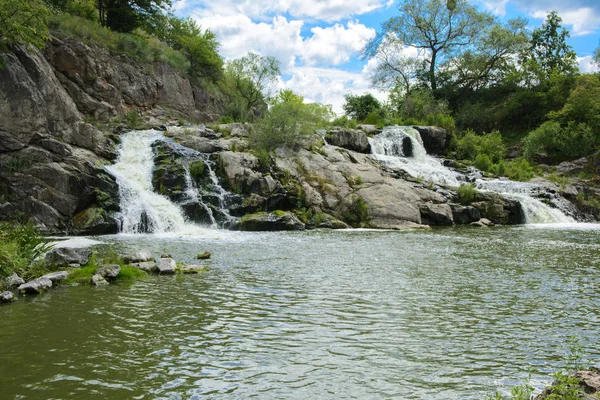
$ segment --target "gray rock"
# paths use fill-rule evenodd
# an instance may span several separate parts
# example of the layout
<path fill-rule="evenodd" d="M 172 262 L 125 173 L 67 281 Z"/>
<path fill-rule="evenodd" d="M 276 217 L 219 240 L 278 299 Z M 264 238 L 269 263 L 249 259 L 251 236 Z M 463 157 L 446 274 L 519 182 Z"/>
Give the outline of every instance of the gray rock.
<path fill-rule="evenodd" d="M 69 274 L 67 271 L 56 271 L 58 272 L 54 272 L 47 274 L 46 274 L 41 278 L 46 278 L 50 280 L 54 283 L 56 283 L 63 280 L 67 278 Z"/>
<path fill-rule="evenodd" d="M 65 248 L 56 248 L 47 253 L 45 259 L 46 264 L 65 267 L 74 264 L 85 265 L 88 261 L 91 254 L 91 250 L 87 248 Z"/>
<path fill-rule="evenodd" d="M 372 136 L 378 134 L 382 132 L 382 130 L 375 125 L 363 124 L 357 125 L 357 129 L 364 131 L 367 135 Z"/>
<path fill-rule="evenodd" d="M 481 215 L 478 209 L 470 206 L 467 206 L 452 204 L 451 207 L 453 215 L 453 219 L 456 224 L 460 225 L 464 225 L 469 224 L 473 222 L 479 221 L 481 219 Z"/>
<path fill-rule="evenodd" d="M 276 211 L 276 212 L 267 213 L 261 212 L 245 216 L 231 229 L 243 231 L 275 231 L 298 230 L 305 230 L 305 225 L 293 213 Z"/>
<path fill-rule="evenodd" d="M 208 268 L 204 266 L 198 265 L 188 265 L 180 268 L 180 271 L 185 274 L 194 274 L 207 270 Z"/>
<path fill-rule="evenodd" d="M 96 274 L 101 276 L 106 279 L 114 279 L 119 275 L 120 271 L 120 266 L 115 264 L 111 265 L 103 265 L 97 269 Z"/>
<path fill-rule="evenodd" d="M 20 293 L 27 294 L 38 294 L 44 292 L 52 287 L 52 281 L 47 278 L 41 277 L 28 282 L 19 286 L 18 289 Z"/>
<path fill-rule="evenodd" d="M 9 288 L 16 287 L 17 287 L 25 283 L 26 282 L 15 273 L 14 273 L 6 279 L 6 282 Z"/>
<path fill-rule="evenodd" d="M 133 263 L 129 265 L 147 272 L 158 272 L 158 267 L 157 263 L 153 261 L 152 261 L 147 262 Z"/>
<path fill-rule="evenodd" d="M 109 285 L 109 284 L 105 278 L 101 275 L 100 274 L 97 274 L 93 275 L 90 282 L 92 286 L 104 286 Z"/>
<path fill-rule="evenodd" d="M 343 130 L 332 130 L 328 131 L 325 137 L 328 144 L 335 146 L 342 147 L 357 152 L 369 154 L 371 151 L 371 147 L 366 134 L 360 130 L 345 129 Z"/>
<path fill-rule="evenodd" d="M 421 219 L 423 224 L 432 225 L 454 225 L 452 209 L 448 204 L 439 204 L 427 203 L 420 206 Z"/>
<path fill-rule="evenodd" d="M 5 291 L 1 293 L 0 294 L 0 303 L 8 303 L 13 302 L 17 300 L 13 293 L 9 291 Z"/>
<path fill-rule="evenodd" d="M 231 132 L 230 136 L 235 137 L 247 137 L 249 134 L 248 126 L 246 124 L 236 123 L 232 123 L 234 124 L 229 124 L 230 130 L 231 128 Z"/>
<path fill-rule="evenodd" d="M 128 263 L 137 263 L 151 261 L 152 259 L 152 255 L 150 251 L 146 249 L 143 249 L 123 256 L 123 260 Z"/>
<path fill-rule="evenodd" d="M 413 128 L 417 130 L 420 134 L 425 148 L 428 154 L 432 154 L 437 155 L 444 153 L 447 149 L 450 143 L 450 134 L 444 129 L 439 127 L 427 126 L 414 126 Z"/>
<path fill-rule="evenodd" d="M 166 275 L 171 275 L 175 273 L 176 271 L 177 266 L 175 261 L 171 258 L 161 258 L 159 263 L 158 266 L 158 270 L 159 274 Z"/>

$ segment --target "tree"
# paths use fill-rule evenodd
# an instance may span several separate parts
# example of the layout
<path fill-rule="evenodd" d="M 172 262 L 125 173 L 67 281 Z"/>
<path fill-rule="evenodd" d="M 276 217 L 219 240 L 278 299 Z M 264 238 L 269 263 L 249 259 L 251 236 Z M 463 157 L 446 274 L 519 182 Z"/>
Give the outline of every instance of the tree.
<path fill-rule="evenodd" d="M 172 0 L 97 0 L 100 23 L 104 26 L 108 27 L 113 30 L 127 33 L 132 31 L 151 20 L 159 17 L 166 7 L 171 6 Z"/>
<path fill-rule="evenodd" d="M 45 47 L 45 42 L 49 37 L 47 24 L 48 10 L 36 0 L 0 0 L 0 52 L 7 52 L 11 46 L 19 44 L 32 45 L 41 48 Z M 0 57 L 0 69 L 5 67 L 5 62 L 4 58 Z"/>
<path fill-rule="evenodd" d="M 548 77 L 552 74 L 574 74 L 577 70 L 577 57 L 571 46 L 566 43 L 566 39 L 570 37 L 569 31 L 561 25 L 562 20 L 555 10 L 548 13 L 545 23 L 540 28 L 536 28 L 532 33 L 531 44 L 528 50 L 523 56 L 524 62 L 528 70 L 534 72 L 537 79 L 543 79 Z"/>
<path fill-rule="evenodd" d="M 380 45 L 385 45 L 384 38 L 390 34 L 405 46 L 411 46 L 422 52 L 425 58 L 425 78 L 432 90 L 437 90 L 437 71 L 440 61 L 469 49 L 481 36 L 485 29 L 495 21 L 490 14 L 478 12 L 475 7 L 469 5 L 467 0 L 446 1 L 442 0 L 402 0 L 398 8 L 401 15 L 391 18 L 383 24 L 383 31 L 367 44 L 366 54 L 375 56 Z"/>
<path fill-rule="evenodd" d="M 265 103 L 272 93 L 274 85 L 280 74 L 279 64 L 278 60 L 273 57 L 264 57 L 254 53 L 249 53 L 245 56 L 228 62 L 225 68 L 225 80 L 230 96 L 241 98 L 246 112 L 250 111 L 254 108 Z M 252 112 L 249 117 L 252 119 Z"/>
<path fill-rule="evenodd" d="M 344 96 L 345 100 L 343 107 L 345 114 L 352 118 L 356 119 L 358 121 L 364 121 L 370 113 L 381 109 L 381 104 L 372 94 L 368 93 L 363 95 L 357 95 L 347 94 Z"/>
<path fill-rule="evenodd" d="M 260 150 L 271 151 L 279 147 L 294 148 L 305 144 L 318 129 L 325 126 L 334 115 L 330 105 L 324 105 L 317 103 L 304 103 L 304 98 L 294 93 L 290 90 L 281 90 L 273 100 L 269 110 L 265 116 L 256 126 L 250 137 L 251 142 L 254 148 Z"/>
<path fill-rule="evenodd" d="M 600 47 L 598 47 L 595 51 L 593 57 L 596 63 L 596 64 L 600 65 Z"/>

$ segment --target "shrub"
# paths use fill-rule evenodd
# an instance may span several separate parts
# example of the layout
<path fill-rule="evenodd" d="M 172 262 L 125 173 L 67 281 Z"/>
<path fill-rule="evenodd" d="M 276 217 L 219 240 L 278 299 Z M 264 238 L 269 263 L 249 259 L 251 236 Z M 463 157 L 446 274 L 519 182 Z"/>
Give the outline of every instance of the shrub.
<path fill-rule="evenodd" d="M 203 160 L 199 160 L 192 163 L 189 168 L 190 174 L 193 179 L 197 181 L 201 180 L 202 177 L 204 172 L 205 166 Z"/>
<path fill-rule="evenodd" d="M 586 123 L 581 123 L 569 122 L 565 128 L 558 121 L 547 121 L 538 128 L 528 134 L 524 141 L 523 154 L 529 160 L 533 160 L 541 154 L 545 154 L 553 160 L 558 161 L 576 158 L 589 154 L 594 151 L 596 140 L 592 130 Z"/>
<path fill-rule="evenodd" d="M 2 245 L 0 248 L 0 278 L 6 277 L 16 272 L 20 274 L 24 273 L 30 266 L 34 260 L 52 248 L 51 244 L 47 243 L 36 227 L 31 223 L 22 224 L 16 223 L 4 223 L 0 225 L 0 242 Z"/>
<path fill-rule="evenodd" d="M 477 155 L 474 162 L 474 166 L 478 169 L 482 171 L 490 171 L 491 165 L 492 167 L 492 162 L 489 156 L 486 154 L 481 153 Z"/>
<path fill-rule="evenodd" d="M 456 148 L 457 154 L 460 159 L 475 161 L 479 154 L 483 154 L 487 156 L 491 163 L 498 163 L 502 160 L 506 153 L 506 147 L 504 146 L 500 132 L 496 131 L 487 134 L 479 135 L 475 134 L 472 130 L 467 130 L 456 142 Z"/>
<path fill-rule="evenodd" d="M 505 169 L 506 175 L 509 179 L 523 182 L 531 180 L 536 174 L 534 167 L 526 160 L 526 159 L 522 158 L 505 164 Z"/>
<path fill-rule="evenodd" d="M 363 226 L 369 222 L 370 218 L 368 214 L 368 208 L 365 202 L 361 197 L 356 197 L 344 214 L 344 221 L 354 227 L 359 227 Z"/>
<path fill-rule="evenodd" d="M 459 199 L 460 204 L 469 204 L 475 199 L 477 192 L 473 184 L 468 183 L 470 184 L 462 184 L 458 187 L 456 191 Z"/>

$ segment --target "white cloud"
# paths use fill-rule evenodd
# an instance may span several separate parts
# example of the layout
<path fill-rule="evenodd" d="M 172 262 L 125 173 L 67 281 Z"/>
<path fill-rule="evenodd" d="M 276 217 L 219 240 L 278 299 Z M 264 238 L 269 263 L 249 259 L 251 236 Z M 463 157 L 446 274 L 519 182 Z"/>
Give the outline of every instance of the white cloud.
<path fill-rule="evenodd" d="M 599 65 L 595 63 L 592 56 L 588 55 L 589 56 L 582 57 L 578 57 L 577 59 L 579 66 L 580 71 L 583 73 L 587 73 L 600 72 L 600 65 Z"/>
<path fill-rule="evenodd" d="M 583 7 L 585 8 L 571 9 L 560 8 L 556 10 L 562 19 L 564 24 L 571 27 L 571 36 L 580 36 L 590 34 L 600 28 L 600 10 L 595 10 L 589 7 Z M 531 13 L 534 18 L 545 19 L 548 12 L 552 9 L 537 10 Z"/>
<path fill-rule="evenodd" d="M 491 12 L 496 15 L 501 16 L 505 16 L 506 14 L 506 6 L 509 1 L 510 0 L 488 0 L 483 2 L 485 9 Z"/>
<path fill-rule="evenodd" d="M 342 106 L 344 102 L 344 95 L 349 93 L 356 94 L 370 93 L 382 101 L 387 100 L 387 94 L 371 88 L 368 77 L 365 72 L 366 68 L 361 72 L 351 72 L 333 68 L 298 67 L 291 70 L 292 78 L 282 83 L 285 87 L 303 95 L 306 101 L 313 102 L 319 102 L 332 105 L 335 113 L 342 114 L 343 112 Z"/>
<path fill-rule="evenodd" d="M 345 26 L 338 24 L 327 28 L 317 27 L 310 29 L 313 35 L 304 42 L 304 49 L 302 57 L 307 65 L 339 65 L 349 60 L 352 55 L 360 52 L 368 41 L 375 36 L 376 31 L 360 23 L 351 21 Z"/>
<path fill-rule="evenodd" d="M 177 9 L 195 9 L 206 15 L 226 15 L 243 14 L 253 19 L 266 20 L 275 15 L 286 14 L 292 18 L 299 18 L 332 22 L 358 15 L 363 15 L 376 9 L 389 6 L 389 1 L 381 0 L 363 0 L 359 1 L 337 0 L 263 0 L 259 1 L 253 0 L 222 0 L 218 1 L 208 0 L 181 0 L 184 5 L 176 4 Z"/>

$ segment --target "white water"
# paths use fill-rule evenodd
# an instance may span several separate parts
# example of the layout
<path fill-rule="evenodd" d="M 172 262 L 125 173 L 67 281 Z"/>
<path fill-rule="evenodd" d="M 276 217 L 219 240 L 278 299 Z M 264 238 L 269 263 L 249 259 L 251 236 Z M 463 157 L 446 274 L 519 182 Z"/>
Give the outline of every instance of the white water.
<path fill-rule="evenodd" d="M 414 177 L 440 185 L 456 187 L 465 182 L 464 176 L 444 166 L 440 160 L 427 154 L 418 131 L 411 127 L 399 126 L 385 127 L 382 133 L 370 139 L 373 155 L 377 160 L 391 168 L 403 170 Z M 547 223 L 574 223 L 573 219 L 556 208 L 552 208 L 533 196 L 537 192 L 541 191 L 541 186 L 535 184 L 496 179 L 492 180 L 476 179 L 475 186 L 478 190 L 498 193 L 506 197 L 519 201 L 523 210 L 526 224 Z M 406 158 L 402 152 L 402 147 L 398 145 L 407 137 L 411 139 L 413 147 L 413 155 Z"/>
<path fill-rule="evenodd" d="M 121 221 L 121 233 L 140 233 L 144 231 L 141 222 L 146 215 L 147 224 L 147 231 L 155 233 L 179 232 L 181 233 L 189 231 L 193 227 L 186 223 L 182 210 L 167 198 L 154 192 L 152 186 L 152 173 L 154 166 L 154 158 L 151 144 L 158 139 L 162 139 L 162 132 L 150 130 L 146 131 L 133 131 L 123 135 L 119 146 L 117 163 L 106 168 L 116 178 L 119 188 L 121 211 L 118 217 Z"/>

